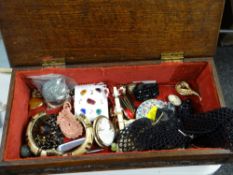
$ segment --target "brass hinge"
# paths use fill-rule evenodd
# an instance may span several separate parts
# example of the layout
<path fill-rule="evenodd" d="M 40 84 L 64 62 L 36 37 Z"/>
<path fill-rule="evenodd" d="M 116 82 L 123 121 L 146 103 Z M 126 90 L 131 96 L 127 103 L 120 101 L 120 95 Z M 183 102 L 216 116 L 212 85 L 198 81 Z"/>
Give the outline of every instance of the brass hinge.
<path fill-rule="evenodd" d="M 57 58 L 49 57 L 45 57 L 43 58 L 42 59 L 42 66 L 43 68 L 54 67 L 65 67 L 66 63 L 65 65 L 65 58 Z"/>
<path fill-rule="evenodd" d="M 163 52 L 165 53 L 161 53 L 161 60 L 164 62 L 183 62 L 184 56 L 184 52 Z"/>

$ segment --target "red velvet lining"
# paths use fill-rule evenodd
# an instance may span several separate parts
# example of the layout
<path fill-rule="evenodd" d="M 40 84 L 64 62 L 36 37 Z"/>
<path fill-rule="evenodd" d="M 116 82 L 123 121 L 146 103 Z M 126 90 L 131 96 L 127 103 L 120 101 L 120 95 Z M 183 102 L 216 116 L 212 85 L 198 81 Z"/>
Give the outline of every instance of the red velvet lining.
<path fill-rule="evenodd" d="M 13 93 L 13 101 L 10 116 L 10 120 L 4 153 L 4 160 L 8 161 L 21 159 L 20 156 L 20 148 L 22 141 L 25 136 L 25 130 L 30 117 L 28 114 L 28 105 L 30 90 L 26 84 L 25 77 L 31 75 L 39 75 L 51 73 L 56 73 L 65 75 L 73 79 L 79 84 L 88 83 L 105 82 L 112 85 L 117 84 L 128 83 L 133 81 L 148 80 L 156 80 L 159 84 L 160 94 L 158 98 L 161 99 L 166 100 L 168 94 L 172 93 L 176 94 L 174 86 L 177 81 L 185 80 L 189 82 L 193 87 L 199 91 L 203 99 L 200 103 L 198 97 L 191 97 L 195 104 L 195 108 L 199 111 L 206 111 L 220 107 L 220 104 L 214 81 L 210 64 L 207 62 L 194 62 L 192 63 L 165 63 L 153 65 L 127 66 L 96 67 L 88 68 L 57 68 L 33 70 L 16 71 L 15 80 L 15 85 Z M 39 157 L 35 159 L 41 159 Z"/>
<path fill-rule="evenodd" d="M 201 95 L 202 96 L 202 100 L 199 107 L 195 110 L 202 112 L 205 112 L 210 110 L 213 109 L 218 108 L 220 103 L 218 95 L 216 92 L 216 84 L 210 82 L 214 82 L 214 79 L 212 70 L 210 64 L 207 65 L 207 66 L 201 73 L 196 80 L 196 84 L 198 87 L 199 92 Z"/>

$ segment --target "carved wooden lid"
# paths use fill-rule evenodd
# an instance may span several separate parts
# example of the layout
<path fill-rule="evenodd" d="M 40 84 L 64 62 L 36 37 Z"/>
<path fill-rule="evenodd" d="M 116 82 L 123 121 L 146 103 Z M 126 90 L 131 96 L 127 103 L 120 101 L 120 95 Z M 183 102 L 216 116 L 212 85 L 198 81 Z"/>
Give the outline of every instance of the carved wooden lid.
<path fill-rule="evenodd" d="M 0 3 L 0 20 L 1 30 L 4 40 L 9 58 L 12 66 L 41 65 L 41 57 L 47 56 L 60 57 L 65 57 L 66 63 L 71 64 L 101 62 L 111 62 L 118 61 L 159 59 L 162 52 L 172 52 L 183 51 L 186 58 L 187 57 L 213 56 L 215 52 L 220 24 L 224 5 L 224 0 L 122 0 L 78 0 L 74 1 L 64 0 L 59 1 L 55 0 L 49 0 L 33 1 L 25 0 L 19 1 L 10 0 Z"/>

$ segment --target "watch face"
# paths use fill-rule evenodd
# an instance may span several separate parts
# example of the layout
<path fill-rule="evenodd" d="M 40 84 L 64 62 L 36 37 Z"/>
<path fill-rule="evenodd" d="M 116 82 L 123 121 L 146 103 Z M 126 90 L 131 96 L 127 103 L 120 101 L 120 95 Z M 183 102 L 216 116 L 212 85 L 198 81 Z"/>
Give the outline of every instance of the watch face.
<path fill-rule="evenodd" d="M 95 121 L 94 128 L 95 126 L 95 139 L 98 145 L 102 147 L 107 147 L 111 145 L 114 139 L 115 135 L 115 130 L 113 126 L 113 125 L 109 119 L 103 116 L 99 116 Z"/>

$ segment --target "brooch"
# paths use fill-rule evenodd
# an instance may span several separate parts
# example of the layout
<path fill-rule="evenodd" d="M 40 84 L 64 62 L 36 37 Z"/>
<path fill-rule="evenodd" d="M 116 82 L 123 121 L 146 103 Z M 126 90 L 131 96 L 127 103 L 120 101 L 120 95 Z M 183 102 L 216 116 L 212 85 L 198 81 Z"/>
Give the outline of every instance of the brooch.
<path fill-rule="evenodd" d="M 175 87 L 176 91 L 181 95 L 186 96 L 193 95 L 198 96 L 201 101 L 201 98 L 199 94 L 190 88 L 189 84 L 187 82 L 183 81 L 182 81 L 178 83 L 177 83 Z"/>

